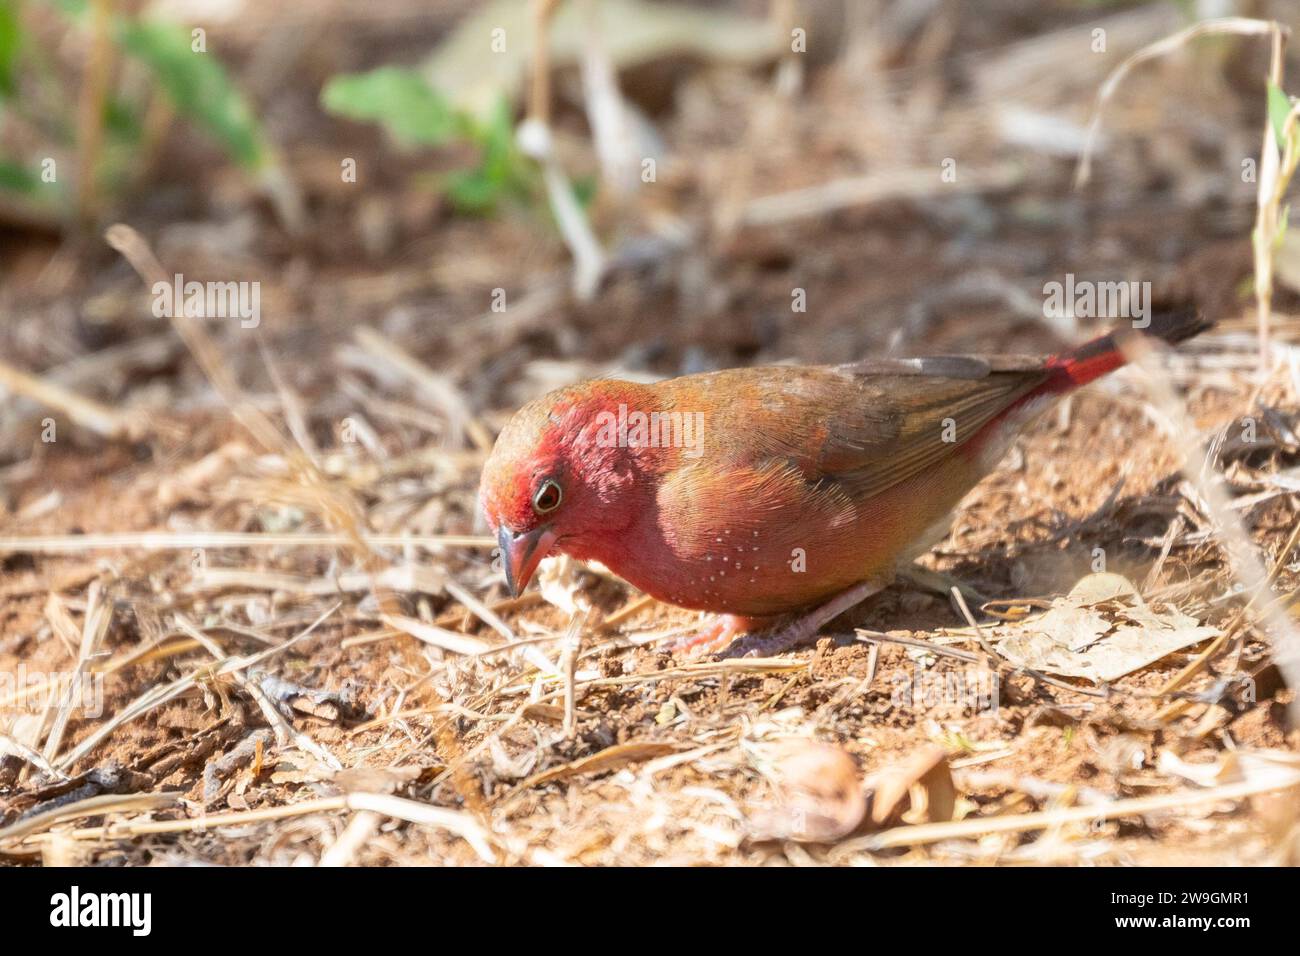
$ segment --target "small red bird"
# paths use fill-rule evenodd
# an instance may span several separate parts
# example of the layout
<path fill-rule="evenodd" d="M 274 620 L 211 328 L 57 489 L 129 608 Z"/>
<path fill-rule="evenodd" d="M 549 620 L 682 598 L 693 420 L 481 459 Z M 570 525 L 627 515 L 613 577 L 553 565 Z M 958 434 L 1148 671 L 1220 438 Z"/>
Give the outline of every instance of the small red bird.
<path fill-rule="evenodd" d="M 781 616 L 826 602 L 790 626 L 736 642 L 729 652 L 772 653 L 814 636 L 820 626 L 889 583 L 895 567 L 925 552 L 946 533 L 953 507 L 999 460 L 1023 425 L 1058 397 L 1123 365 L 1115 331 L 1066 353 L 1048 358 L 952 356 L 878 360 L 835 366 L 770 366 L 689 375 L 649 385 L 613 380 L 590 381 L 555 391 L 524 406 L 502 430 L 482 475 L 481 504 L 498 539 L 511 594 L 522 592 L 542 558 L 557 550 L 582 560 L 595 559 L 649 595 L 674 605 L 726 614 L 703 638 L 714 644 L 773 627 Z M 1198 333 L 1206 324 L 1182 313 L 1155 317 L 1145 332 L 1172 344 Z"/>

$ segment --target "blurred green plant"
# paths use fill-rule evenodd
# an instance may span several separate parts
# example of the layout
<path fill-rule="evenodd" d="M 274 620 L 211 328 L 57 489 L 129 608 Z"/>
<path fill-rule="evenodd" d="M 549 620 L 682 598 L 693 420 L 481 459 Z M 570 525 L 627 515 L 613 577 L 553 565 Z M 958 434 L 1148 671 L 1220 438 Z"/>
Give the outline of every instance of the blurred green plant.
<path fill-rule="evenodd" d="M 445 97 L 429 85 L 418 71 L 404 67 L 386 66 L 365 73 L 340 75 L 331 79 L 322 90 L 321 103 L 328 112 L 347 119 L 377 123 L 398 146 L 405 148 L 433 147 L 462 143 L 475 147 L 478 159 L 471 167 L 432 177 L 433 184 L 460 213 L 488 216 L 510 201 L 530 206 L 545 202 L 537 166 L 517 148 L 512 110 L 503 96 L 483 119 L 455 109 Z"/>
<path fill-rule="evenodd" d="M 438 146 L 468 132 L 468 126 L 440 94 L 434 91 L 414 70 L 388 65 L 369 72 L 335 76 L 325 86 L 321 95 L 322 104 L 328 112 L 352 120 L 379 123 L 396 142 L 403 147 Z"/>
<path fill-rule="evenodd" d="M 276 161 L 254 113 L 222 63 L 193 32 L 183 26 L 120 13 L 85 0 L 34 0 L 27 7 L 43 6 L 66 22 L 69 29 L 90 31 L 92 44 L 107 41 L 113 53 L 139 63 L 154 82 L 145 88 L 125 83 L 102 92 L 97 131 L 78 126 L 76 110 L 84 90 L 68 89 L 68 80 L 50 66 L 51 58 L 34 31 L 25 27 L 22 0 L 0 0 L 0 192 L 16 193 L 48 212 L 68 212 L 75 201 L 62 176 L 43 177 L 34 167 L 54 153 L 70 153 L 85 163 L 86 140 L 97 144 L 90 147 L 94 194 L 102 187 L 113 193 L 123 187 L 146 160 L 139 155 L 146 146 L 146 120 L 158 90 L 175 114 L 210 136 L 230 159 L 264 185 Z M 11 123 L 21 128 L 21 136 L 6 128 Z"/>
<path fill-rule="evenodd" d="M 35 172 L 17 163 L 0 158 L 0 189 L 27 194 L 32 193 L 40 186 L 40 178 Z"/>
<path fill-rule="evenodd" d="M 1259 347 L 1259 373 L 1262 379 L 1268 374 L 1273 358 L 1270 348 L 1270 324 L 1276 253 L 1285 240 L 1290 210 L 1283 202 L 1289 185 L 1300 161 L 1300 104 L 1283 91 L 1286 40 L 1290 30 L 1278 21 L 1236 17 L 1222 17 L 1197 21 L 1176 33 L 1148 44 L 1130 55 L 1111 72 L 1099 90 L 1087 142 L 1076 169 L 1076 189 L 1089 180 L 1092 154 L 1104 106 L 1131 68 L 1205 37 L 1250 36 L 1268 38 L 1271 52 L 1266 91 L 1266 119 L 1258 165 L 1243 166 L 1243 181 L 1256 183 L 1256 218 L 1251 237 Z"/>
<path fill-rule="evenodd" d="M 240 166 L 252 171 L 260 170 L 268 161 L 268 152 L 260 126 L 252 110 L 220 61 L 209 54 L 194 52 L 191 33 L 173 24 L 123 19 L 117 26 L 117 39 L 124 51 L 148 67 L 178 113 L 209 133 Z"/>
<path fill-rule="evenodd" d="M 0 134 L 3 134 L 6 114 L 12 110 L 11 101 L 16 88 L 17 67 L 22 43 L 20 21 L 18 15 L 17 0 L 0 0 Z M 39 177 L 18 158 L 9 158 L 0 153 L 0 190 L 25 194 L 34 192 L 40 183 Z"/>
<path fill-rule="evenodd" d="M 1300 127 L 1297 127 L 1295 114 L 1297 107 L 1295 101 L 1276 84 L 1268 82 L 1268 113 L 1278 151 L 1279 180 L 1276 189 L 1279 203 L 1286 192 L 1300 157 Z M 1278 246 L 1286 235 L 1290 205 L 1285 203 L 1280 209 L 1276 231 L 1272 239 L 1274 247 Z"/>
<path fill-rule="evenodd" d="M 1274 288 L 1275 258 L 1286 237 L 1290 206 L 1283 201 L 1300 159 L 1300 129 L 1297 125 L 1300 107 L 1281 87 L 1283 35 L 1278 27 L 1272 70 L 1267 85 L 1268 128 L 1265 133 L 1258 178 L 1256 223 L 1252 233 L 1257 320 L 1259 328 L 1261 375 L 1269 365 L 1269 327 Z"/>
<path fill-rule="evenodd" d="M 15 87 L 16 66 L 20 43 L 20 27 L 16 6 L 17 0 L 1 0 L 0 5 L 0 96 L 6 97 L 12 95 Z"/>

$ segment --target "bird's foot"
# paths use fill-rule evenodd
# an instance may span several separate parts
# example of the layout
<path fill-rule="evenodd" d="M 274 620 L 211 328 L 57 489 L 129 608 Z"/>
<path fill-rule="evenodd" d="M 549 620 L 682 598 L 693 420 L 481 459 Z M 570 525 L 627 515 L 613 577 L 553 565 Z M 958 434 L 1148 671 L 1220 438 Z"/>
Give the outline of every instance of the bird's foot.
<path fill-rule="evenodd" d="M 888 578 L 872 578 L 853 586 L 837 595 L 819 607 L 787 624 L 769 631 L 747 634 L 735 640 L 720 653 L 722 658 L 765 657 L 780 653 L 815 639 L 822 627 L 846 611 L 887 587 L 892 581 Z"/>
<path fill-rule="evenodd" d="M 989 598 L 968 584 L 951 575 L 928 568 L 918 564 L 910 564 L 899 567 L 895 573 L 900 581 L 911 585 L 917 589 L 951 599 L 951 592 L 955 587 L 968 602 L 977 606 L 987 602 Z"/>
<path fill-rule="evenodd" d="M 693 657 L 719 653 L 732 643 L 738 636 L 746 634 L 762 624 L 761 620 L 726 614 L 721 614 L 713 617 L 704 629 L 693 635 L 683 638 L 672 645 L 671 650 L 675 653 Z"/>

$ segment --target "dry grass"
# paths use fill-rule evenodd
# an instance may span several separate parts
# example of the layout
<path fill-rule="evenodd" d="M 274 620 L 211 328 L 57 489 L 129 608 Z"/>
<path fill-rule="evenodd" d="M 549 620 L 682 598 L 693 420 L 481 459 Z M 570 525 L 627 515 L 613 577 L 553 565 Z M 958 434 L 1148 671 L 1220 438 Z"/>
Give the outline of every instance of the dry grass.
<path fill-rule="evenodd" d="M 596 596 L 613 612 L 576 631 L 583 619 L 537 599 L 495 602 L 474 596 L 494 576 L 473 550 L 453 547 L 433 561 L 395 558 L 373 579 L 355 556 L 322 575 L 302 574 L 305 559 L 326 543 L 345 548 L 349 539 L 275 534 L 259 548 L 252 532 L 228 542 L 240 566 L 184 568 L 167 594 L 144 597 L 128 575 L 96 578 L 85 596 L 49 594 L 51 638 L 40 652 L 109 678 L 110 717 L 77 717 L 71 692 L 49 700 L 54 720 L 39 747 L 12 748 L 28 766 L 11 798 L 23 815 L 0 832 L 2 850 L 20 860 L 71 839 L 91 859 L 175 851 L 212 856 L 202 833 L 222 834 L 221 860 L 256 851 L 258 826 L 314 819 L 307 841 L 323 863 L 433 860 L 534 863 L 762 860 L 888 861 L 906 847 L 931 859 L 1021 859 L 1050 833 L 1051 861 L 1158 859 L 1162 838 L 1203 830 L 1210 809 L 1217 829 L 1238 834 L 1241 859 L 1271 860 L 1268 838 L 1246 810 L 1250 800 L 1300 783 L 1294 763 L 1276 757 L 1272 774 L 1224 772 L 1223 781 L 1202 790 L 1155 766 L 1161 746 L 1187 758 L 1278 744 L 1277 730 L 1256 739 L 1228 729 L 1245 717 L 1231 696 L 1198 696 L 1261 658 L 1254 606 L 1267 587 L 1213 608 L 1230 583 L 1228 566 L 1196 523 L 1170 523 L 1183 531 L 1160 542 L 1164 557 L 1199 554 L 1194 588 L 1179 598 L 1180 607 L 1229 621 L 1222 637 L 1189 658 L 1176 657 L 1104 689 L 1030 672 L 1028 683 L 986 643 L 971 611 L 967 629 L 863 631 L 873 648 L 830 647 L 770 660 L 672 662 L 655 644 L 690 617 L 574 576 L 558 599 Z M 762 773 L 764 747 L 831 739 L 877 770 L 926 740 L 940 743 L 957 782 L 959 820 L 851 827 L 842 839 L 804 845 L 764 839 L 758 825 L 784 799 Z M 1010 694 L 994 718 L 958 705 L 933 713 L 889 706 L 901 675 L 973 666 L 1000 669 Z M 1105 772 L 1103 741 L 1135 730 L 1150 748 L 1147 763 L 1116 773 L 1102 800 L 1070 805 L 1081 766 Z M 1063 435 L 1041 423 L 1024 447 L 1035 458 L 1049 441 L 1069 446 L 1104 421 L 1113 399 L 1096 395 L 1077 400 Z M 1284 369 L 1257 393 L 1243 353 L 1241 385 L 1212 421 L 1234 422 L 1252 394 L 1260 407 L 1295 408 L 1294 384 Z M 969 528 L 1007 491 L 1025 477 L 1005 468 L 967 502 Z M 167 710 L 203 715 L 190 733 L 150 733 L 149 722 Z M 139 792 L 94 796 L 110 754 Z M 1162 507 L 1213 522 L 1193 485 L 1183 485 Z M 212 768 L 261 725 L 273 731 L 248 757 L 222 766 L 214 789 Z M 345 472 L 337 475 L 364 502 L 382 502 L 385 477 L 367 482 Z M 972 764 L 1005 771 L 996 784 L 963 790 L 961 774 Z M 1232 461 L 1237 488 L 1267 485 L 1273 470 L 1245 466 Z M 1270 559 L 1269 584 L 1286 577 L 1295 532 Z M 145 647 L 133 647 L 125 620 L 155 623 Z M 1111 498 L 1083 527 L 1102 528 L 1127 499 Z M 468 508 L 477 467 L 466 463 L 454 483 Z M 377 596 L 380 586 L 414 614 L 385 614 Z M 169 792 L 180 799 L 142 811 L 134 798 Z M 350 715 L 337 698 L 344 683 L 363 687 Z M 1066 746 L 1058 720 L 1035 722 L 1051 712 L 1083 732 Z M 1140 391 L 1135 398 L 1125 426 L 1143 428 Z M 46 553 L 49 538 L 35 537 L 30 552 Z M 373 790 L 377 784 L 408 793 L 402 799 Z M 1212 340 L 1200 347 L 1206 355 L 1225 355 Z M 1202 425 L 1198 447 L 1220 430 Z M 969 545 L 951 542 L 944 551 L 969 554 Z M 415 829 L 394 831 L 386 820 L 407 821 Z M 95 656 L 105 637 L 115 655 Z M 145 539 L 115 541 L 125 552 Z M 1194 384 L 1196 368 L 1174 372 Z M 21 554 L 22 535 L 4 543 Z M 1061 767 L 1047 759 L 1064 745 Z"/>

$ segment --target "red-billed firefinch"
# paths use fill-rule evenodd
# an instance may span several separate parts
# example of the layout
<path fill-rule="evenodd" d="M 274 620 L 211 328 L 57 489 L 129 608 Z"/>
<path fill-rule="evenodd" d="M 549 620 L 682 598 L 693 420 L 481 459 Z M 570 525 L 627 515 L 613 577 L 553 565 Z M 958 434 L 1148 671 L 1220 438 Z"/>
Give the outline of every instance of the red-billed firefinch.
<path fill-rule="evenodd" d="M 646 593 L 672 604 L 732 616 L 713 631 L 716 638 L 762 627 L 781 615 L 830 601 L 765 649 L 770 651 L 808 637 L 831 617 L 883 585 L 896 565 L 921 553 L 945 533 L 952 508 L 998 461 L 1020 428 L 1052 400 L 1124 364 L 1115 333 L 1049 358 L 951 356 L 870 361 L 838 366 L 772 366 L 696 374 L 647 385 L 622 381 L 590 381 L 550 393 L 520 409 L 503 430 L 484 469 L 480 501 L 499 543 L 511 592 L 523 590 L 543 556 L 556 551 L 601 563 Z M 1202 330 L 1204 324 L 1184 314 L 1157 317 L 1146 331 L 1173 344 Z"/>

